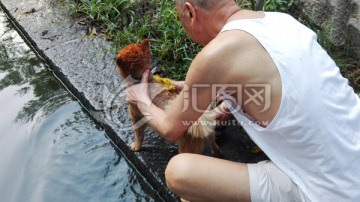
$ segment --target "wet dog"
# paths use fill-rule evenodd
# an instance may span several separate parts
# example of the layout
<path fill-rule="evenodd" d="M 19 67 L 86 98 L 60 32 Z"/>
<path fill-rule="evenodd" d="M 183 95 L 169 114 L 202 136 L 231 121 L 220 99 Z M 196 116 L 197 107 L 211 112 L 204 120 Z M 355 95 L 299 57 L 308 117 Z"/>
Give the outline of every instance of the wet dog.
<path fill-rule="evenodd" d="M 219 117 L 219 113 L 216 113 L 210 106 L 207 111 L 199 118 L 199 120 L 190 127 L 185 135 L 177 141 L 178 149 L 179 153 L 195 153 L 199 154 L 203 152 L 205 146 L 209 144 L 212 150 L 214 156 L 221 156 L 221 151 L 215 141 L 215 120 Z M 146 70 L 151 68 L 151 60 L 152 62 L 149 40 L 145 39 L 140 44 L 131 44 L 120 50 L 116 57 L 117 70 L 120 76 L 125 79 L 129 79 L 130 78 L 138 81 L 141 80 L 143 74 Z M 148 81 L 149 83 L 149 95 L 153 103 L 158 107 L 165 110 L 171 106 L 170 102 L 175 99 L 178 94 L 177 89 L 171 83 L 169 79 L 159 77 L 150 73 Z M 130 146 L 131 150 L 136 151 L 140 150 L 143 144 L 144 136 L 144 131 L 148 124 L 138 124 L 144 117 L 139 110 L 136 105 L 129 103 L 129 114 L 133 123 L 135 135 L 135 141 Z"/>

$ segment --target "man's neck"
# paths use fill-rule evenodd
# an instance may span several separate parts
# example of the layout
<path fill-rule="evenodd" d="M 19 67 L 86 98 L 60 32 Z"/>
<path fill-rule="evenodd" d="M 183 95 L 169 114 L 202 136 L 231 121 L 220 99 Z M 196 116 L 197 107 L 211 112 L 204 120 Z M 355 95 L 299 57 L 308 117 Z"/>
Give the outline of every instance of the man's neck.
<path fill-rule="evenodd" d="M 212 37 L 216 37 L 216 35 L 220 32 L 223 27 L 231 17 L 240 11 L 241 11 L 241 9 L 234 1 L 234 4 L 225 5 L 217 9 L 216 11 L 207 13 L 209 14 L 206 17 L 206 19 L 217 19 L 215 20 L 208 20 L 208 24 L 207 22 L 208 28 L 208 32 Z"/>

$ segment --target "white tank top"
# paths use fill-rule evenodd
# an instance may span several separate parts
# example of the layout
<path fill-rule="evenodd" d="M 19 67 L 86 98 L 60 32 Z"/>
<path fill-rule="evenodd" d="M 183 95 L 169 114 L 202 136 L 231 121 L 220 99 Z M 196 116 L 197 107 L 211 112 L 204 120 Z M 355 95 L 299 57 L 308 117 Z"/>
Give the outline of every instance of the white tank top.
<path fill-rule="evenodd" d="M 282 171 L 286 173 L 302 190 L 311 201 L 328 202 L 333 201 L 337 202 L 360 201 L 360 100 L 348 83 L 347 79 L 343 78 L 334 62 L 317 42 L 317 38 L 315 33 L 288 15 L 280 13 L 265 13 L 265 17 L 260 19 L 250 19 L 233 21 L 225 25 L 221 32 L 232 30 L 240 30 L 248 32 L 258 40 L 271 56 L 279 71 L 282 84 L 282 96 L 279 111 L 271 123 L 265 128 L 253 123 L 250 117 L 238 110 L 233 114 L 242 125 L 252 139 Z M 230 101 L 225 101 L 230 110 L 234 111 L 238 106 L 233 105 Z"/>

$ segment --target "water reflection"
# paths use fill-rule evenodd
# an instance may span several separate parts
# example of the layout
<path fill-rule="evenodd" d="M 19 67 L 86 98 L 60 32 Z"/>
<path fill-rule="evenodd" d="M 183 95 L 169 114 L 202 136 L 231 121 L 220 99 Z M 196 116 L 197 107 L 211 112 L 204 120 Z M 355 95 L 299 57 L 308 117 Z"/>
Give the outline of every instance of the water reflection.
<path fill-rule="evenodd" d="M 8 86 L 20 86 L 18 93 L 20 96 L 32 91 L 34 95 L 34 99 L 25 104 L 22 110 L 18 115 L 16 119 L 17 122 L 22 123 L 32 121 L 36 113 L 34 112 L 43 111 L 42 116 L 46 116 L 52 113 L 61 106 L 69 101 L 70 98 L 65 90 L 60 85 L 57 81 L 50 76 L 48 71 L 43 64 L 31 51 L 23 42 L 22 40 L 13 29 L 11 25 L 2 16 L 2 21 L 0 27 L 3 32 L 0 38 L 1 42 L 0 47 L 0 73 L 4 74 L 3 78 L 0 81 L 0 90 L 1 90 Z"/>
<path fill-rule="evenodd" d="M 154 191 L 150 189 L 149 185 L 130 168 L 124 158 L 114 148 L 106 137 L 102 129 L 97 126 L 71 97 L 61 85 L 26 45 L 13 29 L 0 10 L 0 201 L 28 201 L 32 202 L 51 201 L 156 201 L 160 200 Z"/>

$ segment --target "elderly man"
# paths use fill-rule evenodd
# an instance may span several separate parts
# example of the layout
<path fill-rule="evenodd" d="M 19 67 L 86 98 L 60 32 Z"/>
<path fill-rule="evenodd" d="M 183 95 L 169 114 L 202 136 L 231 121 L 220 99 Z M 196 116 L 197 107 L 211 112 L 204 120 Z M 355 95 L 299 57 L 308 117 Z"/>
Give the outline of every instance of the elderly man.
<path fill-rule="evenodd" d="M 129 101 L 137 104 L 141 112 L 146 115 L 150 124 L 164 137 L 170 141 L 175 141 L 185 133 L 189 127 L 187 123 L 197 120 L 218 94 L 222 95 L 225 105 L 243 126 L 249 135 L 268 156 L 272 160 L 251 164 L 246 164 L 192 154 L 179 154 L 170 161 L 166 170 L 166 178 L 168 187 L 185 200 L 198 201 L 360 201 L 360 102 L 359 98 L 341 75 L 337 66 L 317 42 L 315 33 L 304 26 L 287 14 L 249 11 L 241 9 L 233 0 L 176 0 L 176 7 L 185 31 L 192 40 L 205 46 L 192 62 L 184 82 L 184 89 L 176 99 L 170 111 L 166 113 L 152 104 L 148 96 L 147 73 L 144 73 L 141 85 L 130 85 L 127 94 Z M 238 90 L 231 94 L 227 87 Z"/>

